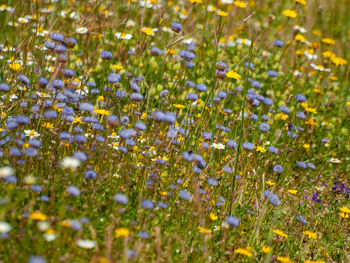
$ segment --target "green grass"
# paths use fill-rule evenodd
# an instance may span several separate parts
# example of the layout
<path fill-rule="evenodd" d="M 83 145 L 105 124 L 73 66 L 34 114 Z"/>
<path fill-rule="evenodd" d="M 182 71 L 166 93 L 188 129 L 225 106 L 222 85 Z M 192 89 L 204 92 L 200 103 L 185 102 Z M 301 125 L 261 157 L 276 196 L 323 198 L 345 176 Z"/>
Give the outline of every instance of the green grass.
<path fill-rule="evenodd" d="M 193 1 L 147 1 L 148 8 L 142 5 L 143 1 L 5 1 L 0 7 L 0 83 L 6 83 L 10 89 L 0 88 L 0 262 L 42 262 L 32 257 L 36 255 L 49 262 L 348 262 L 350 258 L 349 238 L 350 194 L 349 186 L 350 110 L 348 47 L 350 35 L 350 6 L 346 0 L 332 1 L 270 1 Z M 65 45 L 50 38 L 52 33 L 60 33 L 66 39 L 72 36 L 78 44 L 66 48 L 67 62 L 59 62 L 59 54 L 43 47 L 46 41 Z M 77 153 L 84 152 L 88 158 L 76 167 L 64 167 L 63 160 Z M 234 228 L 226 222 L 228 215 L 240 218 L 240 225 Z M 264 196 L 265 189 L 271 191 L 281 201 L 279 205 Z M 118 203 L 113 199 L 118 192 L 128 198 L 127 204 Z M 182 23 L 183 28 L 178 34 L 171 30 L 172 22 Z M 82 102 L 89 102 L 94 108 L 92 112 L 79 108 Z M 112 83 L 106 79 L 113 72 L 120 75 L 120 80 Z M 258 129 L 261 122 L 269 123 L 271 129 L 265 133 Z M 112 59 L 102 60 L 100 56 L 101 51 L 111 51 Z M 55 78 L 65 82 L 61 89 L 52 88 Z M 66 192 L 69 185 L 80 189 L 75 196 Z M 295 10 L 297 17 L 285 17 L 285 9 Z M 124 129 L 133 129 L 137 132 L 122 139 Z M 142 207 L 142 200 L 153 201 L 152 209 Z M 136 122 L 143 122 L 148 127 L 143 131 L 135 127 Z M 70 78 L 64 73 L 63 69 L 72 69 L 76 75 Z M 296 94 L 303 94 L 306 98 L 305 104 L 297 101 Z M 182 58 L 183 50 L 190 51 L 194 58 Z M 39 85 L 39 76 L 48 79 L 49 85 Z M 200 82 L 208 89 L 202 93 L 195 88 Z M 281 174 L 274 172 L 274 165 L 284 166 Z M 91 247 L 78 246 L 82 240 L 89 240 Z M 254 144 L 253 150 L 244 149 L 245 141 Z M 158 47 L 163 53 L 155 57 L 152 47 Z M 133 100 L 132 92 L 143 96 L 140 101 Z M 277 155 L 269 152 L 269 146 L 279 148 Z M 236 148 L 228 148 L 228 139 L 236 142 Z M 282 105 L 288 106 L 290 114 L 281 113 Z M 149 238 L 140 238 L 139 232 L 148 232 Z M 284 42 L 280 48 L 274 45 L 275 39 Z M 297 218 L 300 214 L 307 222 L 304 226 Z M 272 98 L 273 104 L 269 106 L 263 98 Z M 191 198 L 183 197 L 183 189 L 189 192 Z M 58 116 L 49 117 L 47 111 L 54 111 Z M 309 163 L 309 167 L 301 168 L 299 162 Z M 188 99 L 189 94 L 196 94 L 198 99 Z M 86 179 L 86 170 L 95 177 Z M 25 84 L 21 75 L 27 76 L 29 83 Z M 130 120 L 126 125 L 122 120 L 125 116 Z M 115 115 L 119 121 L 113 121 L 110 115 Z M 196 42 L 194 50 L 188 44 Z M 300 118 L 300 112 L 304 112 L 306 118 Z M 227 66 L 217 66 L 223 61 Z M 124 35 L 121 40 L 116 33 Z"/>

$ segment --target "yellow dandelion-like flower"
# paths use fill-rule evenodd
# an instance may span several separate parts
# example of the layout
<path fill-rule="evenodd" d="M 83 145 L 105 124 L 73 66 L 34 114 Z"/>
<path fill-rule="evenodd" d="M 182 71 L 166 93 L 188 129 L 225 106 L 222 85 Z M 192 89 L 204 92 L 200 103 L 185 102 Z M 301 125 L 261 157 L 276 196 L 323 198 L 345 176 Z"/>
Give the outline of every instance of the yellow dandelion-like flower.
<path fill-rule="evenodd" d="M 310 119 L 310 120 L 305 121 L 305 124 L 309 124 L 307 125 L 313 126 L 317 123 L 316 122 L 314 119 Z"/>
<path fill-rule="evenodd" d="M 257 152 L 259 152 L 263 153 L 267 151 L 263 146 L 259 146 L 259 144 L 256 149 Z"/>
<path fill-rule="evenodd" d="M 181 104 L 173 104 L 174 107 L 178 109 L 182 109 L 187 107 Z"/>
<path fill-rule="evenodd" d="M 293 261 L 288 257 L 279 257 L 281 256 L 277 257 L 277 259 L 279 262 L 286 263 L 293 263 Z"/>
<path fill-rule="evenodd" d="M 228 16 L 228 12 L 223 11 L 219 10 L 218 12 L 217 10 L 217 15 L 224 17 Z"/>
<path fill-rule="evenodd" d="M 246 8 L 247 6 L 247 4 L 245 2 L 241 1 L 236 1 L 235 0 L 234 5 L 240 8 Z"/>
<path fill-rule="evenodd" d="M 189 0 L 189 2 L 194 3 L 201 3 L 204 1 L 200 0 Z"/>
<path fill-rule="evenodd" d="M 11 69 L 17 71 L 22 69 L 21 65 L 18 63 L 10 63 L 9 66 Z"/>
<path fill-rule="evenodd" d="M 125 68 L 121 65 L 119 64 L 115 64 L 111 66 L 113 70 L 114 69 L 117 71 L 119 71 Z"/>
<path fill-rule="evenodd" d="M 303 5 L 306 5 L 306 1 L 304 0 L 295 0 L 296 3 L 299 3 Z"/>
<path fill-rule="evenodd" d="M 209 229 L 198 226 L 198 229 L 200 233 L 202 233 L 207 234 L 213 232 Z"/>
<path fill-rule="evenodd" d="M 42 127 L 46 128 L 47 129 L 53 129 L 54 127 L 54 125 L 53 124 L 48 122 L 44 122 L 42 125 Z"/>
<path fill-rule="evenodd" d="M 307 40 L 303 35 L 299 33 L 299 34 L 296 35 L 295 38 L 296 41 L 304 42 L 308 41 Z"/>
<path fill-rule="evenodd" d="M 245 248 L 238 248 L 236 249 L 235 249 L 234 253 L 244 255 L 250 257 L 252 257 L 252 254 L 249 249 Z"/>
<path fill-rule="evenodd" d="M 308 143 L 304 144 L 303 143 L 303 148 L 307 150 L 310 148 L 310 144 L 306 144 Z"/>
<path fill-rule="evenodd" d="M 324 51 L 323 53 L 322 51 L 322 56 L 325 58 L 332 58 L 336 56 L 336 54 L 330 51 Z"/>
<path fill-rule="evenodd" d="M 218 216 L 213 213 L 209 213 L 211 214 L 209 216 L 212 221 L 214 221 L 218 219 Z"/>
<path fill-rule="evenodd" d="M 272 231 L 277 235 L 282 237 L 287 238 L 290 236 L 286 234 L 282 231 L 278 229 L 276 229 Z"/>
<path fill-rule="evenodd" d="M 333 63 L 337 66 L 339 66 L 340 64 L 340 66 L 348 64 L 347 63 L 347 62 L 344 58 L 338 57 L 332 57 L 331 59 L 332 63 Z"/>
<path fill-rule="evenodd" d="M 293 18 L 297 17 L 297 12 L 295 10 L 289 9 L 287 9 L 283 11 L 282 14 L 283 15 L 289 18 Z"/>
<path fill-rule="evenodd" d="M 325 263 L 325 261 L 321 260 L 312 261 L 310 260 L 305 260 L 304 263 Z"/>
<path fill-rule="evenodd" d="M 326 44 L 330 45 L 334 45 L 335 44 L 335 40 L 334 40 L 330 38 L 322 38 L 322 40 L 321 41 Z"/>
<path fill-rule="evenodd" d="M 275 183 L 269 180 L 265 182 L 267 183 L 265 184 L 267 184 L 271 186 L 275 185 Z"/>
<path fill-rule="evenodd" d="M 115 231 L 115 235 L 117 238 L 121 237 L 125 237 L 129 236 L 130 233 L 128 228 L 121 227 L 123 228 L 117 228 Z"/>
<path fill-rule="evenodd" d="M 309 237 L 309 238 L 316 239 L 317 239 L 317 234 L 313 232 L 309 231 L 303 231 L 303 234 Z"/>
<path fill-rule="evenodd" d="M 349 214 L 341 212 L 339 214 L 340 217 L 345 218 L 349 218 Z"/>
<path fill-rule="evenodd" d="M 147 35 L 152 36 L 154 36 L 155 35 L 153 29 L 150 27 L 145 27 L 140 30 Z"/>
<path fill-rule="evenodd" d="M 106 116 L 110 115 L 110 112 L 107 110 L 95 108 L 94 111 L 96 113 L 102 115 L 108 115 Z"/>
<path fill-rule="evenodd" d="M 234 79 L 238 80 L 241 79 L 241 75 L 236 72 L 232 70 L 232 71 L 227 72 L 226 75 L 228 78 Z"/>
<path fill-rule="evenodd" d="M 268 246 L 264 246 L 264 244 L 261 248 L 261 251 L 266 254 L 272 252 L 272 248 Z"/>
<path fill-rule="evenodd" d="M 295 194 L 299 191 L 291 189 L 290 189 L 289 188 L 288 193 Z"/>
<path fill-rule="evenodd" d="M 77 117 L 76 117 L 73 122 L 74 123 L 78 123 L 82 124 L 81 118 L 83 117 L 81 116 Z"/>
<path fill-rule="evenodd" d="M 288 114 L 280 113 L 280 115 L 279 115 L 281 120 L 285 120 L 289 118 L 289 115 Z"/>
<path fill-rule="evenodd" d="M 45 221 L 47 220 L 47 216 L 39 211 L 36 211 L 32 212 L 29 216 L 30 219 L 35 220 L 41 221 Z"/>
<path fill-rule="evenodd" d="M 344 206 L 340 208 L 341 212 L 346 213 L 350 214 L 348 213 L 350 213 L 350 209 L 348 207 Z"/>

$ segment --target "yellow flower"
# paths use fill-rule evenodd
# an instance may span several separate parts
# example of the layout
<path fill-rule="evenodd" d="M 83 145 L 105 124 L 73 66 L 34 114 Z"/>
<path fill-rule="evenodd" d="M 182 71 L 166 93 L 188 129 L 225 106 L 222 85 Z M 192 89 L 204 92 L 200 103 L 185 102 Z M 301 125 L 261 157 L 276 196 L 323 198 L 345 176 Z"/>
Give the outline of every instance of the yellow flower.
<path fill-rule="evenodd" d="M 295 10 L 287 9 L 283 11 L 282 14 L 283 15 L 290 18 L 295 18 L 297 16 L 297 12 Z"/>
<path fill-rule="evenodd" d="M 281 120 L 285 120 L 289 118 L 289 115 L 282 113 L 280 113 L 280 118 Z"/>
<path fill-rule="evenodd" d="M 228 13 L 220 10 L 218 12 L 217 10 L 217 15 L 225 17 L 228 16 Z"/>
<path fill-rule="evenodd" d="M 61 222 L 61 225 L 68 228 L 71 226 L 71 222 L 69 220 L 65 220 Z"/>
<path fill-rule="evenodd" d="M 310 148 L 310 144 L 303 144 L 303 148 L 307 150 Z"/>
<path fill-rule="evenodd" d="M 299 3 L 303 5 L 306 5 L 306 1 L 304 0 L 295 0 L 296 3 Z"/>
<path fill-rule="evenodd" d="M 73 122 L 74 123 L 78 123 L 82 124 L 81 117 L 80 115 L 80 117 L 76 117 Z"/>
<path fill-rule="evenodd" d="M 145 27 L 140 30 L 147 35 L 152 36 L 154 36 L 154 33 L 152 28 L 150 27 Z"/>
<path fill-rule="evenodd" d="M 252 257 L 252 253 L 248 250 L 250 249 L 244 248 L 239 248 L 235 249 L 234 253 L 240 254 L 250 257 Z"/>
<path fill-rule="evenodd" d="M 102 109 L 95 108 L 94 111 L 96 113 L 102 115 L 110 115 L 110 112 L 106 110 Z"/>
<path fill-rule="evenodd" d="M 123 228 L 123 227 L 121 228 L 117 228 L 115 231 L 115 235 L 117 238 L 121 237 L 125 237 L 129 236 L 130 233 L 128 228 Z"/>
<path fill-rule="evenodd" d="M 100 102 L 104 101 L 104 97 L 103 96 L 99 96 L 97 99 L 97 101 L 101 101 Z"/>
<path fill-rule="evenodd" d="M 303 262 L 306 263 L 324 263 L 326 262 L 322 260 L 310 261 L 312 260 L 307 260 Z"/>
<path fill-rule="evenodd" d="M 35 220 L 41 221 L 45 221 L 47 220 L 47 216 L 39 211 L 36 211 L 32 212 L 29 216 L 30 219 Z"/>
<path fill-rule="evenodd" d="M 209 216 L 212 221 L 214 221 L 218 219 L 218 215 L 217 217 L 214 213 L 210 213 L 210 215 Z"/>
<path fill-rule="evenodd" d="M 299 34 L 296 35 L 295 38 L 296 41 L 304 42 L 308 41 L 307 40 L 303 35 L 299 33 Z"/>
<path fill-rule="evenodd" d="M 322 56 L 325 58 L 332 58 L 336 56 L 336 54 L 330 51 L 324 51 L 323 53 L 322 51 Z"/>
<path fill-rule="evenodd" d="M 44 122 L 42 125 L 42 127 L 46 128 L 47 129 L 53 129 L 54 127 L 54 125 L 53 124 L 48 122 Z"/>
<path fill-rule="evenodd" d="M 172 55 L 176 53 L 176 50 L 171 48 L 170 48 L 167 50 L 170 55 Z"/>
<path fill-rule="evenodd" d="M 246 8 L 247 4 L 245 2 L 241 1 L 235 1 L 234 4 L 235 5 L 240 8 Z"/>
<path fill-rule="evenodd" d="M 316 123 L 314 119 L 310 119 L 310 120 L 305 121 L 305 124 L 307 124 L 311 126 L 314 126 Z"/>
<path fill-rule="evenodd" d="M 349 218 L 349 214 L 341 212 L 339 214 L 340 217 L 345 218 Z"/>
<path fill-rule="evenodd" d="M 22 147 L 23 147 L 23 149 L 29 148 L 30 145 L 28 143 L 24 143 Z"/>
<path fill-rule="evenodd" d="M 268 246 L 264 246 L 264 244 L 261 248 L 261 251 L 266 254 L 271 252 L 272 250 L 272 248 Z"/>
<path fill-rule="evenodd" d="M 16 71 L 23 69 L 22 68 L 20 64 L 18 63 L 10 63 L 9 66 L 10 68 Z"/>
<path fill-rule="evenodd" d="M 318 94 L 322 94 L 322 91 L 319 89 L 316 88 L 312 91 L 314 91 L 314 93 Z"/>
<path fill-rule="evenodd" d="M 276 230 L 273 230 L 274 233 L 279 236 L 286 238 L 290 237 L 282 231 L 278 229 L 274 229 Z"/>
<path fill-rule="evenodd" d="M 123 69 L 125 68 L 121 65 L 119 64 L 116 64 L 112 65 L 112 68 L 118 71 Z"/>
<path fill-rule="evenodd" d="M 290 259 L 288 258 L 290 257 L 277 257 L 277 260 L 284 263 L 291 263 L 294 262 Z"/>
<path fill-rule="evenodd" d="M 335 44 L 335 40 L 334 40 L 330 38 L 322 38 L 322 40 L 321 41 L 326 44 L 333 45 Z"/>
<path fill-rule="evenodd" d="M 198 226 L 198 229 L 200 233 L 205 233 L 205 234 L 213 232 L 209 229 Z"/>
<path fill-rule="evenodd" d="M 256 151 L 259 152 L 263 153 L 267 151 L 263 146 L 259 146 L 258 144 Z"/>
<path fill-rule="evenodd" d="M 317 111 L 315 108 L 313 108 L 307 107 L 305 110 L 308 112 L 315 113 L 316 115 Z"/>
<path fill-rule="evenodd" d="M 232 71 L 227 72 L 226 75 L 227 77 L 233 79 L 237 79 L 235 80 L 241 79 L 241 76 L 236 72 L 232 70 Z"/>
<path fill-rule="evenodd" d="M 341 212 L 346 213 L 350 213 L 350 209 L 348 207 L 344 206 L 340 208 Z"/>
<path fill-rule="evenodd" d="M 189 0 L 189 2 L 194 3 L 202 3 L 202 0 Z"/>
<path fill-rule="evenodd" d="M 292 194 L 296 194 L 298 191 L 297 190 L 289 189 L 288 192 Z"/>
<path fill-rule="evenodd" d="M 333 63 L 337 66 L 342 65 L 346 65 L 347 63 L 347 62 L 344 58 L 338 57 L 332 57 L 331 59 L 332 63 Z"/>
<path fill-rule="evenodd" d="M 271 185 L 269 186 L 273 186 L 275 183 L 269 180 L 265 182 L 267 183 L 265 184 Z"/>
<path fill-rule="evenodd" d="M 181 104 L 173 104 L 174 107 L 178 109 L 182 109 L 187 107 Z"/>
<path fill-rule="evenodd" d="M 303 231 L 303 234 L 309 237 L 310 238 L 317 239 L 317 234 L 313 232 L 309 231 Z"/>

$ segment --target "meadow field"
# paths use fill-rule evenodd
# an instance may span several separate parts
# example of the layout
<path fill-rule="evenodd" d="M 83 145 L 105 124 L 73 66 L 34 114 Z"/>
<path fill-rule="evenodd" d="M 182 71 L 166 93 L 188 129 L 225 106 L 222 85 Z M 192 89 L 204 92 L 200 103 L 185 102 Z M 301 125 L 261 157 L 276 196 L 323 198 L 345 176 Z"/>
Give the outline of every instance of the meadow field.
<path fill-rule="evenodd" d="M 349 75 L 350 37 L 350 0 L 344 0 L 27 0 L 2 0 L 0 7 L 0 263 L 90 262 L 95 263 L 132 262 L 260 262 L 305 263 L 350 262 L 350 79 Z"/>

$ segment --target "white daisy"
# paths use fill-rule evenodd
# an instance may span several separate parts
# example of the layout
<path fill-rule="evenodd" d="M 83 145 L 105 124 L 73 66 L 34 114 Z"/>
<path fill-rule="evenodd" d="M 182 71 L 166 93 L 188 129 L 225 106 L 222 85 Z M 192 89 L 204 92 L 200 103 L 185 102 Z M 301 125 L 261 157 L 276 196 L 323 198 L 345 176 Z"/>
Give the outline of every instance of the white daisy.
<path fill-rule="evenodd" d="M 80 240 L 76 240 L 78 241 L 76 242 L 79 247 L 86 249 L 91 249 L 96 247 L 96 241 L 92 240 L 82 239 L 78 239 Z"/>
<path fill-rule="evenodd" d="M 88 29 L 85 27 L 81 27 L 77 29 L 76 28 L 76 32 L 80 34 L 84 34 L 88 32 Z"/>

